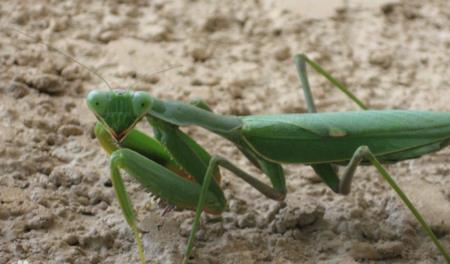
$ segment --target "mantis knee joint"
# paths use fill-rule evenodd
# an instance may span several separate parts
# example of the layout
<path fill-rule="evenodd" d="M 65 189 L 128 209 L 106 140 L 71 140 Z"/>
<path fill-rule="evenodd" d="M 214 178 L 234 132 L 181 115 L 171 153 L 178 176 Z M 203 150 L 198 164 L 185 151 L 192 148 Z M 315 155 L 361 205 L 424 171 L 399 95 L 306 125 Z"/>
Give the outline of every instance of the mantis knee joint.
<path fill-rule="evenodd" d="M 364 158 L 368 157 L 369 153 L 370 155 L 370 151 L 369 147 L 364 145 L 365 146 L 360 146 L 356 151 L 356 156 L 361 157 L 359 158 Z"/>
<path fill-rule="evenodd" d="M 122 149 L 118 149 L 118 150 L 113 151 L 110 157 L 110 164 L 111 166 L 115 166 L 119 165 L 122 160 L 123 160 L 124 150 Z"/>

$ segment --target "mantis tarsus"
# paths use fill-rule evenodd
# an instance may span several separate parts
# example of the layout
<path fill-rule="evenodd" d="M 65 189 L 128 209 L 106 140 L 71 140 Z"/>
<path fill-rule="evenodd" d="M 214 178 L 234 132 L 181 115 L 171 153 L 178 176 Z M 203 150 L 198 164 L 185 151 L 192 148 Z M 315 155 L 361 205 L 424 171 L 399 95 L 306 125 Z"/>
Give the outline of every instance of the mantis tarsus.
<path fill-rule="evenodd" d="M 449 144 L 450 136 L 450 113 L 438 112 L 389 110 L 381 111 L 371 111 L 344 86 L 316 63 L 302 54 L 294 57 L 310 114 L 289 114 L 242 116 L 227 116 L 216 114 L 202 101 L 190 103 L 157 99 L 145 92 L 111 91 L 91 91 L 87 98 L 87 104 L 97 117 L 96 136 L 105 150 L 111 154 L 110 165 L 112 179 L 118 200 L 127 221 L 134 233 L 138 246 L 141 262 L 145 264 L 145 257 L 134 213 L 120 174 L 122 168 L 157 196 L 178 207 L 197 210 L 183 261 L 187 263 L 192 250 L 202 211 L 219 214 L 226 208 L 226 201 L 219 185 L 220 173 L 218 167 L 224 167 L 271 199 L 284 200 L 286 193 L 285 180 L 281 163 L 300 163 L 311 165 L 315 171 L 335 193 L 349 194 L 353 176 L 358 165 L 374 165 L 414 215 L 446 261 L 450 264 L 450 256 L 420 214 L 380 163 L 390 163 L 419 157 L 425 154 L 437 151 Z M 241 169 L 224 157 L 210 154 L 178 128 L 187 125 L 199 126 L 232 141 L 246 157 L 270 179 L 271 187 Z M 310 65 L 366 111 L 331 113 L 317 113 L 306 74 L 306 65 Z M 154 139 L 135 129 L 134 125 L 144 117 L 154 129 Z M 338 176 L 336 165 L 345 165 L 342 176 Z"/>

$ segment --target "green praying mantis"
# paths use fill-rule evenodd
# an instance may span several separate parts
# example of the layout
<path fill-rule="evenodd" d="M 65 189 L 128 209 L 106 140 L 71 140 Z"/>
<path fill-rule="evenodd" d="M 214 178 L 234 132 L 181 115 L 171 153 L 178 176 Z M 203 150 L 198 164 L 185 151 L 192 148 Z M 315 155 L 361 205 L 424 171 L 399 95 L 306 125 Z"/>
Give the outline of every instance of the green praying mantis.
<path fill-rule="evenodd" d="M 146 263 L 143 246 L 136 222 L 136 217 L 119 170 L 126 171 L 155 195 L 177 207 L 195 210 L 195 216 L 182 264 L 188 263 L 192 250 L 202 211 L 218 215 L 226 209 L 226 201 L 220 186 L 220 166 L 230 171 L 269 198 L 282 201 L 287 193 L 282 163 L 302 163 L 311 166 L 316 173 L 334 192 L 345 195 L 350 192 L 352 179 L 358 165 L 373 165 L 398 195 L 415 217 L 447 263 L 450 263 L 450 254 L 437 238 L 422 216 L 384 168 L 382 163 L 391 163 L 414 158 L 440 150 L 450 144 L 450 113 L 400 110 L 369 111 L 365 104 L 352 94 L 346 86 L 334 78 L 318 64 L 302 54 L 294 56 L 294 60 L 303 90 L 309 113 L 242 116 L 227 116 L 215 114 L 203 100 L 197 100 L 187 103 L 157 99 L 145 92 L 113 91 L 108 83 L 101 75 L 72 56 L 42 41 L 37 42 L 79 64 L 104 82 L 112 90 L 108 91 L 91 91 L 87 97 L 87 104 L 98 119 L 95 129 L 95 135 L 106 152 L 110 154 L 110 170 L 114 189 L 124 216 L 134 235 L 141 263 Z M 222 156 L 211 155 L 194 140 L 178 128 L 187 125 L 196 125 L 217 134 L 231 141 L 253 165 L 269 178 L 271 186 L 260 181 Z M 306 72 L 307 64 L 329 81 L 365 111 L 330 113 L 317 113 Z M 144 117 L 152 125 L 155 139 L 133 127 Z M 24 32 L 15 28 L 5 28 L 11 29 L 29 39 L 35 40 Z M 345 165 L 343 172 L 339 177 L 336 165 Z"/>
<path fill-rule="evenodd" d="M 195 216 L 183 261 L 187 264 L 192 251 L 202 211 L 218 214 L 226 209 L 226 201 L 220 186 L 220 167 L 225 168 L 269 198 L 280 201 L 284 199 L 287 191 L 281 163 L 301 163 L 312 166 L 317 175 L 335 192 L 344 195 L 350 192 L 352 179 L 358 165 L 373 165 L 386 180 L 413 214 L 448 264 L 450 257 L 446 248 L 441 244 L 418 211 L 384 168 L 382 163 L 391 163 L 414 158 L 440 150 L 450 143 L 450 113 L 442 112 L 391 110 L 371 111 L 344 86 L 319 65 L 304 55 L 296 55 L 294 59 L 303 89 L 309 113 L 240 116 L 220 115 L 212 112 L 206 103 L 200 100 L 189 103 L 156 99 L 146 92 L 118 91 L 91 91 L 87 97 L 87 104 L 98 120 L 94 133 L 102 146 L 110 155 L 110 171 L 115 192 L 124 215 L 135 237 L 141 262 L 146 262 L 135 214 L 121 176 L 121 169 L 125 171 L 155 195 L 175 206 L 195 210 Z M 271 186 L 262 182 L 220 155 L 211 155 L 193 139 L 178 128 L 187 125 L 199 126 L 232 142 L 250 162 L 269 178 Z M 306 72 L 308 64 L 337 87 L 364 110 L 355 112 L 317 113 Z M 145 117 L 155 132 L 153 138 L 134 128 L 135 124 Z M 344 165 L 342 176 L 338 175 L 337 165 Z"/>

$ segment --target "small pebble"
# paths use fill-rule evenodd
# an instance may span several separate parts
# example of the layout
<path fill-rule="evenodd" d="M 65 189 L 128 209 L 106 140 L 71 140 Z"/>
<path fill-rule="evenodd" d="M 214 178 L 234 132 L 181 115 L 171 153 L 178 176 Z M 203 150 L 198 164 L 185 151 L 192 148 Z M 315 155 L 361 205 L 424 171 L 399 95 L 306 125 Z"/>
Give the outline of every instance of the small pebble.
<path fill-rule="evenodd" d="M 211 51 L 208 49 L 204 47 L 196 46 L 198 47 L 194 47 L 190 52 L 190 54 L 194 61 L 199 62 L 203 62 L 207 60 L 211 57 Z"/>
<path fill-rule="evenodd" d="M 74 246 L 79 244 L 78 236 L 77 236 L 74 234 L 69 234 L 64 237 L 64 241 L 69 245 Z"/>
<path fill-rule="evenodd" d="M 64 83 L 61 77 L 55 75 L 47 74 L 43 74 L 33 77 L 29 80 L 27 82 L 30 86 L 31 87 L 41 92 L 46 93 L 50 95 L 60 94 L 64 91 L 65 87 Z"/>
<path fill-rule="evenodd" d="M 247 209 L 247 205 L 245 201 L 241 200 L 240 200 L 233 199 L 229 201 L 229 205 L 230 211 L 237 214 L 241 214 L 245 212 Z"/>
<path fill-rule="evenodd" d="M 15 99 L 19 99 L 29 94 L 29 88 L 26 84 L 19 82 L 14 82 L 13 80 L 7 88 L 7 92 L 11 94 Z"/>
<path fill-rule="evenodd" d="M 229 27 L 231 23 L 230 24 L 231 20 L 228 17 L 220 15 L 214 14 L 206 19 L 202 24 L 202 30 L 203 30 L 210 33 L 218 31 L 223 30 Z"/>
<path fill-rule="evenodd" d="M 377 51 L 372 51 L 369 56 L 369 63 L 371 63 L 373 65 L 379 66 L 384 69 L 388 69 L 392 64 L 392 60 L 393 60 L 392 56 L 388 51 L 384 50 L 375 50 Z"/>
<path fill-rule="evenodd" d="M 274 54 L 274 58 L 279 61 L 283 61 L 288 59 L 291 58 L 291 52 L 289 47 L 285 46 L 284 47 L 280 47 L 275 50 Z"/>
<path fill-rule="evenodd" d="M 68 125 L 63 125 L 58 129 L 58 133 L 64 135 L 65 137 L 74 136 L 79 136 L 84 134 L 83 130 L 80 126 L 74 125 L 70 125 L 70 124 Z"/>
<path fill-rule="evenodd" d="M 39 210 L 39 212 L 35 215 L 27 220 L 25 226 L 25 230 L 42 229 L 47 229 L 53 224 L 54 216 L 50 213 L 43 210 Z"/>
<path fill-rule="evenodd" d="M 165 41 L 169 39 L 170 32 L 169 28 L 162 25 L 153 25 L 146 27 L 142 33 L 141 34 L 142 38 L 146 39 L 150 41 Z"/>
<path fill-rule="evenodd" d="M 59 186 L 69 187 L 81 183 L 83 177 L 76 167 L 68 165 L 62 165 L 55 167 L 52 171 L 49 176 L 49 180 L 58 187 Z"/>
<path fill-rule="evenodd" d="M 99 34 L 97 39 L 101 42 L 103 43 L 107 43 L 114 40 L 118 39 L 119 35 L 116 31 L 110 30 L 103 32 Z"/>
<path fill-rule="evenodd" d="M 188 237 L 190 234 L 192 226 L 193 220 L 193 218 L 187 218 L 187 219 L 183 221 L 180 225 L 179 231 L 181 236 L 186 237 Z"/>
<path fill-rule="evenodd" d="M 284 208 L 276 215 L 274 220 L 271 224 L 271 228 L 273 232 L 284 234 L 288 230 L 297 228 L 301 228 L 305 226 L 310 225 L 323 218 L 324 214 L 324 208 L 320 206 L 308 204 L 304 204 L 302 207 L 298 207 L 293 209 L 288 207 Z"/>
<path fill-rule="evenodd" d="M 358 243 L 353 243 L 350 250 L 350 254 L 355 260 L 365 259 L 376 260 L 381 258 L 380 254 L 378 253 L 373 245 L 366 242 L 356 242 Z"/>
<path fill-rule="evenodd" d="M 256 226 L 256 218 L 254 213 L 246 213 L 243 215 L 238 217 L 237 223 L 240 228 L 251 228 Z"/>

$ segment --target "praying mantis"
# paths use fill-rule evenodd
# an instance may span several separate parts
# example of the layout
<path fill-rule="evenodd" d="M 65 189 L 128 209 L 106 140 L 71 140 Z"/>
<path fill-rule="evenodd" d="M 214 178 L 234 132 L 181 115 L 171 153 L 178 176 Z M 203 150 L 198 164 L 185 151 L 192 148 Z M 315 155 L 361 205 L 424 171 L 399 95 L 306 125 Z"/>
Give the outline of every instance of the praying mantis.
<path fill-rule="evenodd" d="M 145 92 L 112 90 L 108 91 L 91 91 L 87 97 L 87 104 L 98 120 L 95 129 L 95 134 L 101 145 L 110 155 L 110 168 L 113 185 L 120 207 L 135 237 L 141 263 L 146 262 L 142 243 L 136 222 L 136 217 L 121 176 L 121 169 L 125 171 L 155 195 L 177 207 L 195 210 L 195 216 L 183 261 L 187 264 L 192 251 L 202 212 L 218 214 L 226 210 L 226 201 L 220 186 L 220 167 L 225 168 L 269 198 L 282 201 L 287 193 L 285 180 L 281 163 L 300 163 L 312 166 L 317 175 L 336 193 L 345 195 L 350 192 L 352 179 L 358 165 L 373 165 L 394 190 L 412 213 L 448 263 L 450 259 L 448 251 L 439 241 L 421 215 L 385 169 L 382 163 L 391 163 L 414 158 L 440 150 L 450 143 L 450 113 L 438 112 L 395 110 L 370 110 L 341 83 L 333 77 L 318 64 L 302 54 L 293 57 L 303 89 L 309 113 L 237 116 L 216 114 L 201 100 L 188 103 L 158 99 Z M 220 155 L 211 155 L 193 139 L 178 128 L 189 125 L 199 126 L 232 142 L 250 162 L 269 178 L 271 186 L 262 182 Z M 317 113 L 306 72 L 308 64 L 332 83 L 365 111 L 354 112 Z M 151 137 L 133 127 L 142 119 L 146 119 L 153 128 L 155 137 Z M 337 165 L 344 165 L 342 176 L 338 175 Z"/>

